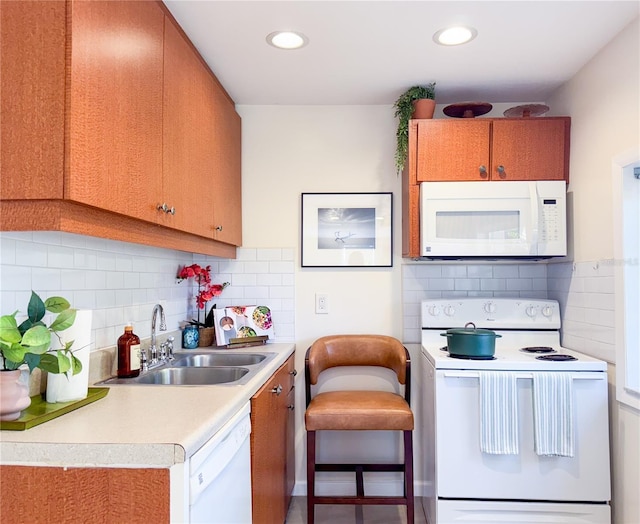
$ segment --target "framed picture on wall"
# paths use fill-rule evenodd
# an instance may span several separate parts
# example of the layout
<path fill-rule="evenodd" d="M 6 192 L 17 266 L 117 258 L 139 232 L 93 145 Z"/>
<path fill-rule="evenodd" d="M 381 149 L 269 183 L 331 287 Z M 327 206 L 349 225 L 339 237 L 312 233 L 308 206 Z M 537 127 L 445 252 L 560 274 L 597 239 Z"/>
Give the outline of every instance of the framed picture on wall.
<path fill-rule="evenodd" d="M 392 267 L 392 192 L 384 193 L 301 193 L 301 267 Z"/>

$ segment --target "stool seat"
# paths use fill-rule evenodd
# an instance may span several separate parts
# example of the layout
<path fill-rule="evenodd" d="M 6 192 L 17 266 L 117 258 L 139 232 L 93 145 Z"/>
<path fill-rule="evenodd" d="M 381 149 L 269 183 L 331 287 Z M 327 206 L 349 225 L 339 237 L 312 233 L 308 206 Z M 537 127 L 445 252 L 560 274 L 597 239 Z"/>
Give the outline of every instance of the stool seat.
<path fill-rule="evenodd" d="M 409 405 L 403 397 L 395 393 L 380 391 L 331 391 L 317 394 L 311 401 L 305 413 L 305 423 L 307 430 L 412 430 L 414 426 L 413 414 Z"/>

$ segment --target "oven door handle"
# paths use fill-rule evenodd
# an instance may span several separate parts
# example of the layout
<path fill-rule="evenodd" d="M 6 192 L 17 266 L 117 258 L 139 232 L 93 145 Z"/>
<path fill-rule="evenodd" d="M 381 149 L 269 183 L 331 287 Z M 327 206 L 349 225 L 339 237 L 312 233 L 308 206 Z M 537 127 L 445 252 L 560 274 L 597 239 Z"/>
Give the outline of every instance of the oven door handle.
<path fill-rule="evenodd" d="M 590 371 L 586 371 L 584 372 L 574 372 L 571 379 L 578 380 L 606 380 L 606 372 Z M 450 372 L 444 372 L 444 378 L 479 378 L 479 372 L 452 371 Z M 523 373 L 516 373 L 516 379 L 533 379 L 533 372 Z"/>

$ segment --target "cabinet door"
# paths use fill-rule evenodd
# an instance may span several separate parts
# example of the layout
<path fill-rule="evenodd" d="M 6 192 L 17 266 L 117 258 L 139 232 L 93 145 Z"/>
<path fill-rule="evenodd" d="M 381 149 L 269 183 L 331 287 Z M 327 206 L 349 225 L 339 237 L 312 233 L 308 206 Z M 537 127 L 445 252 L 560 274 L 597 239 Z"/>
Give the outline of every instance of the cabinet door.
<path fill-rule="evenodd" d="M 559 180 L 568 179 L 569 143 L 569 118 L 528 118 L 526 119 L 509 119 L 493 120 L 493 131 L 491 173 L 491 180 Z"/>
<path fill-rule="evenodd" d="M 213 194 L 216 189 L 212 172 L 213 160 L 212 148 L 213 140 L 213 122 L 212 79 L 196 52 L 175 25 L 167 18 L 165 24 L 163 160 L 163 197 L 168 206 L 175 209 L 175 214 L 166 214 L 164 225 L 213 239 Z"/>
<path fill-rule="evenodd" d="M 213 170 L 211 184 L 211 196 L 213 200 L 213 209 L 214 239 L 238 246 L 242 244 L 241 172 L 241 120 L 235 109 L 234 105 L 228 98 L 220 86 L 213 82 L 212 87 L 213 109 Z"/>
<path fill-rule="evenodd" d="M 467 181 L 488 180 L 490 133 L 491 121 L 482 119 L 472 120 L 455 120 L 438 119 L 418 121 L 417 156 L 417 181 Z"/>
<path fill-rule="evenodd" d="M 65 198 L 139 219 L 154 221 L 158 213 L 155 208 L 161 191 L 162 149 L 162 86 L 164 13 L 156 2 L 122 1 L 73 1 L 71 5 L 71 49 L 68 117 L 69 139 L 68 157 L 69 165 L 65 180 Z"/>
<path fill-rule="evenodd" d="M 289 395 L 293 377 L 293 355 L 251 399 L 251 420 L 252 424 L 251 443 L 252 469 L 252 502 L 253 524 L 281 524 L 285 521 L 293 485 L 287 481 L 287 475 L 292 473 L 286 461 L 292 456 L 289 446 L 293 446 L 293 412 L 288 407 L 294 397 Z"/>
<path fill-rule="evenodd" d="M 84 523 L 113 522 L 128 523 L 170 523 L 170 477 L 168 469 L 93 468 L 14 466 L 2 465 L 0 469 L 0 476 L 3 482 L 3 493 L 0 499 L 0 512 L 2 522 L 21 523 L 37 523 L 70 522 Z M 26 493 L 34 494 L 37 503 L 25 503 Z"/>
<path fill-rule="evenodd" d="M 0 198 L 5 199 L 62 199 L 63 195 L 65 88 L 65 26 L 66 14 L 64 1 L 51 1 L 29 2 L 27 7 L 23 1 L 5 1 L 0 1 L 1 46 L 0 105 L 0 159 Z"/>

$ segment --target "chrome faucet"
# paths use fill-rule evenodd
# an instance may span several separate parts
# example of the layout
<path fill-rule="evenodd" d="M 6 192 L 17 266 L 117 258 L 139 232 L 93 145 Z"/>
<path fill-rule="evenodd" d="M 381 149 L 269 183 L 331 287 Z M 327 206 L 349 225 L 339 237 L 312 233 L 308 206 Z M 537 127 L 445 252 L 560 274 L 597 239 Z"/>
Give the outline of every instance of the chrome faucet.
<path fill-rule="evenodd" d="M 156 322 L 158 310 L 160 313 L 160 324 L 159 328 L 162 332 L 166 330 L 166 321 L 163 307 L 159 304 L 156 304 L 153 309 L 152 313 L 151 334 L 151 342 L 149 350 L 149 356 L 150 360 L 149 365 L 151 366 L 158 363 L 158 351 L 156 343 Z"/>

